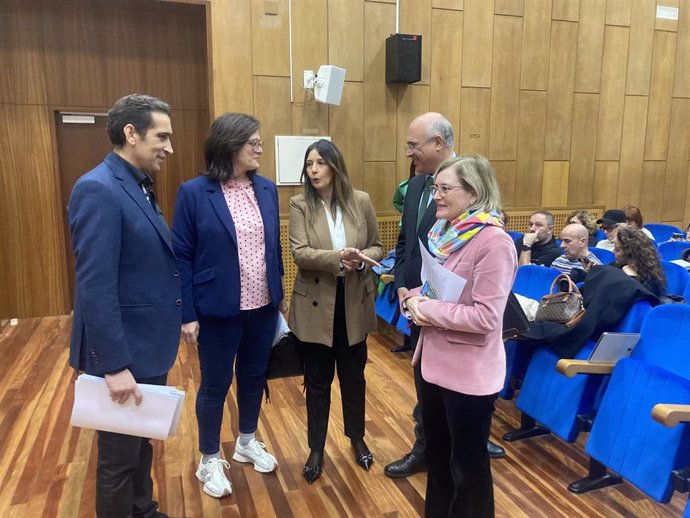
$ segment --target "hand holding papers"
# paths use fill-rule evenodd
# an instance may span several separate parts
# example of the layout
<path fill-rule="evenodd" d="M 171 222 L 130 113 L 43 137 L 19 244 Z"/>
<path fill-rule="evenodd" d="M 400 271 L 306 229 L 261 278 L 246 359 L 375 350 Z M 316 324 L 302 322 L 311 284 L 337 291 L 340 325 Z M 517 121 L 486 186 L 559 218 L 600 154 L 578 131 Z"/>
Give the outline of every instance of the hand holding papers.
<path fill-rule="evenodd" d="M 420 240 L 419 245 L 422 261 L 421 279 L 424 285 L 422 290 L 421 295 L 431 298 L 444 301 L 457 303 L 467 281 L 458 275 L 446 269 L 434 259 Z"/>
<path fill-rule="evenodd" d="M 138 385 L 143 397 L 140 405 L 135 405 L 134 398 L 130 398 L 124 405 L 111 401 L 109 391 L 103 378 L 82 374 L 78 378 L 75 384 L 75 399 L 70 424 L 75 426 L 157 439 L 164 439 L 176 433 L 184 400 L 185 393 L 172 387 L 142 384 Z"/>

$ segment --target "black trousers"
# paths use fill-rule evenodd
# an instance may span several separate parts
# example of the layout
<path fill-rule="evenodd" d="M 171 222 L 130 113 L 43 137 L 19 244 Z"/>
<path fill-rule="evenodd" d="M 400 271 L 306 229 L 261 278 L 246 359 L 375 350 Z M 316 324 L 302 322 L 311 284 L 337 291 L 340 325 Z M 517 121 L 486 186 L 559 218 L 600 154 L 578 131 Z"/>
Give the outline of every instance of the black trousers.
<path fill-rule="evenodd" d="M 304 355 L 306 396 L 308 427 L 308 445 L 311 450 L 320 451 L 324 449 L 327 433 L 330 408 L 331 387 L 336 367 L 341 390 L 345 435 L 354 440 L 363 439 L 365 430 L 364 420 L 365 416 L 365 385 L 364 370 L 367 358 L 366 340 L 351 346 L 348 341 L 344 302 L 344 284 L 339 278 L 337 288 L 333 327 L 333 337 L 332 348 L 322 344 L 306 342 L 299 342 Z"/>
<path fill-rule="evenodd" d="M 423 417 L 426 435 L 426 452 L 429 465 L 425 505 L 425 518 L 494 518 L 493 486 L 487 445 L 496 395 L 476 396 L 458 393 L 422 380 L 421 394 L 423 403 Z"/>
<path fill-rule="evenodd" d="M 98 431 L 98 454 L 96 484 L 96 509 L 98 518 L 123 518 L 134 517 L 148 518 L 156 515 L 158 503 L 153 500 L 153 482 L 150 475 L 153 455 L 150 439 L 110 432 Z M 137 379 L 137 383 L 164 385 L 167 379 L 167 373 L 158 377 Z"/>
<path fill-rule="evenodd" d="M 413 455 L 425 457 L 426 453 L 426 446 L 423 421 L 423 414 L 422 401 L 420 392 L 422 379 L 421 374 L 421 361 L 413 369 L 414 383 L 417 396 L 417 400 L 414 407 L 412 415 L 415 422 L 414 430 L 415 440 L 411 452 Z M 421 329 L 412 323 L 410 337 L 413 353 L 418 343 Z"/>

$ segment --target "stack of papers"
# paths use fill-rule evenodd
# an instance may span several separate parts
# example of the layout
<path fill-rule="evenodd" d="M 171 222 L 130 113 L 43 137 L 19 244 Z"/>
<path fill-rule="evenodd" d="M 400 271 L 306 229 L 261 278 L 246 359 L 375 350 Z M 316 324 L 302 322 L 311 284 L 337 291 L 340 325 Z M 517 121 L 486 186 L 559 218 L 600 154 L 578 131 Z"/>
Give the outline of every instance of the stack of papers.
<path fill-rule="evenodd" d="M 111 400 L 104 378 L 83 374 L 76 379 L 74 404 L 70 424 L 74 426 L 162 440 L 176 433 L 186 392 L 177 390 L 173 387 L 143 384 L 138 385 L 143 397 L 140 406 L 135 405 L 134 398 L 130 397 L 124 405 Z"/>

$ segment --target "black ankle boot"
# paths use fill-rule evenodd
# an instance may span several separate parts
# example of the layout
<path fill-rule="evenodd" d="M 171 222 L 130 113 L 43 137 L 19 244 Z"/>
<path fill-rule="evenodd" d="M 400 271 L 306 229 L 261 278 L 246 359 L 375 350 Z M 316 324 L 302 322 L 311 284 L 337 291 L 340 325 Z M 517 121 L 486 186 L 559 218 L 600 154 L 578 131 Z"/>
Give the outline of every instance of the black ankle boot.
<path fill-rule="evenodd" d="M 312 450 L 303 468 L 302 475 L 309 484 L 311 484 L 321 476 L 323 460 L 323 451 L 318 451 Z"/>
<path fill-rule="evenodd" d="M 364 469 L 368 471 L 373 463 L 374 462 L 374 458 L 363 439 L 357 440 L 352 440 L 352 444 L 355 454 L 355 462 L 359 465 Z"/>

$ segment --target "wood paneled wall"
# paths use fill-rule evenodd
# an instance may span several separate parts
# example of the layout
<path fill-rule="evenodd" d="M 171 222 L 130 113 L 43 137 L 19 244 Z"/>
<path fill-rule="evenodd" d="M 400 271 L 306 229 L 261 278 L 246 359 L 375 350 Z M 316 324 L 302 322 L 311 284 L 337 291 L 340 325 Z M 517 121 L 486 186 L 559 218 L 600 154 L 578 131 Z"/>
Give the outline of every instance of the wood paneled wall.
<path fill-rule="evenodd" d="M 631 204 L 640 206 L 646 219 L 683 225 L 690 220 L 689 173 L 690 131 L 690 0 L 400 0 L 400 32 L 423 35 L 422 80 L 414 85 L 385 84 L 385 38 L 395 31 L 395 0 L 292 0 L 292 48 L 294 101 L 290 103 L 290 82 L 288 0 L 211 0 L 214 112 L 248 111 L 263 120 L 262 136 L 268 143 L 261 168 L 267 176 L 274 177 L 273 135 L 329 134 L 344 152 L 355 186 L 370 193 L 379 214 L 392 211 L 390 199 L 397 183 L 408 176 L 408 164 L 403 151 L 407 126 L 413 117 L 430 109 L 444 113 L 454 125 L 458 152 L 488 155 L 497 170 L 506 207 L 605 205 L 611 208 Z M 341 107 L 328 107 L 309 100 L 300 86 L 303 69 L 317 70 L 324 63 L 348 69 Z M 656 20 L 656 3 L 680 8 L 679 21 Z M 297 188 L 281 188 L 282 212 L 287 212 L 288 200 Z"/>
<path fill-rule="evenodd" d="M 134 0 L 2 0 L 0 14 L 0 182 L 0 318 L 64 314 L 69 312 L 65 251 L 63 232 L 63 210 L 55 152 L 54 109 L 106 112 L 116 99 L 128 93 L 141 92 L 161 97 L 173 106 L 174 154 L 159 177 L 157 188 L 165 214 L 170 215 L 177 186 L 184 180 L 195 176 L 202 166 L 201 143 L 207 131 L 209 116 L 208 98 L 206 14 L 204 6 Z"/>

